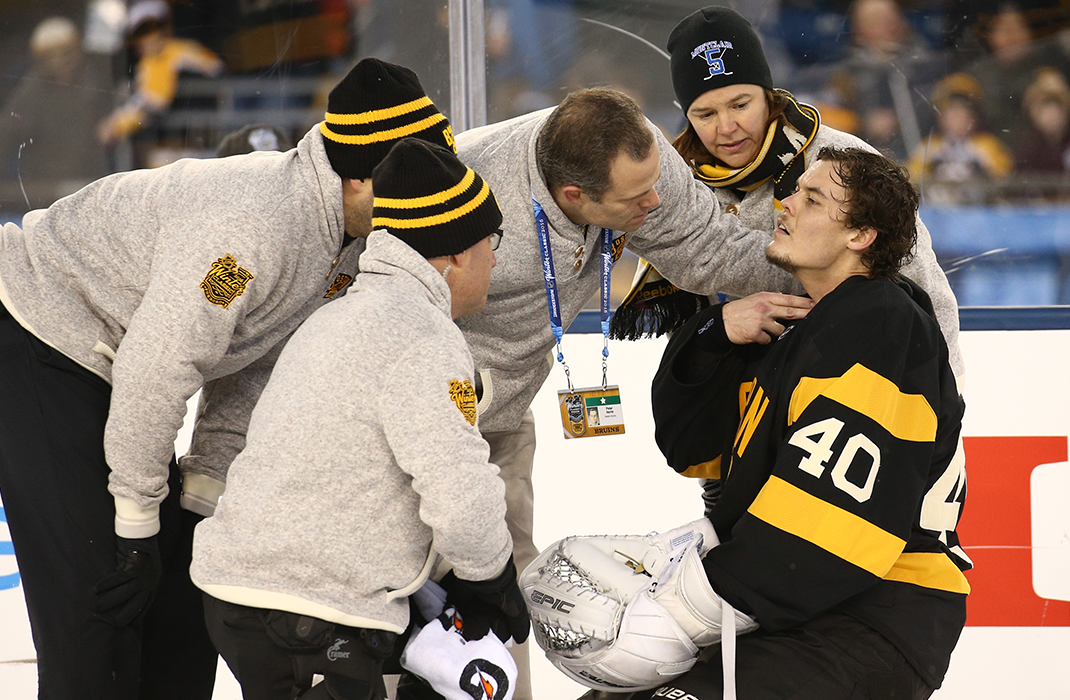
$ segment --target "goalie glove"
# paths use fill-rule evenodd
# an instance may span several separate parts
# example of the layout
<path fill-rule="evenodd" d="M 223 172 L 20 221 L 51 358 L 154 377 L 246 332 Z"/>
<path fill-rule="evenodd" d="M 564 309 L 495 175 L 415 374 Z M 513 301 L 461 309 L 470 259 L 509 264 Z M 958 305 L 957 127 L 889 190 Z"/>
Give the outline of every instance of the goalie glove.
<path fill-rule="evenodd" d="M 714 608 L 709 597 L 713 589 L 697 587 L 691 557 L 698 565 L 697 573 L 706 581 L 699 560 L 718 540 L 710 522 L 704 518 L 664 533 L 641 536 L 567 537 L 548 548 L 524 571 L 520 581 L 529 605 L 535 639 L 553 665 L 581 684 L 610 693 L 654 688 L 690 670 L 696 661 L 699 645 L 712 644 L 720 638 L 720 607 Z M 705 626 L 715 624 L 715 632 Z"/>

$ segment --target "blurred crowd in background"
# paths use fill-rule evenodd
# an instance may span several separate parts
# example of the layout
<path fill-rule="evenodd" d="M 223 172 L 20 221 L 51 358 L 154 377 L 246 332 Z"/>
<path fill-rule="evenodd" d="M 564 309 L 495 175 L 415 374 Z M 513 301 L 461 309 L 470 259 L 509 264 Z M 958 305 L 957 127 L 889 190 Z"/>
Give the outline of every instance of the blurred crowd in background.
<path fill-rule="evenodd" d="M 327 90 L 361 57 L 374 56 L 413 68 L 433 100 L 449 116 L 449 2 L 445 0 L 0 0 L 0 212 L 10 217 L 44 206 L 108 172 L 161 165 L 183 156 L 213 157 L 220 138 L 248 123 L 269 124 L 294 142 L 323 116 Z M 909 167 L 928 205 L 1058 204 L 1070 197 L 1070 0 L 722 0 L 748 18 L 761 34 L 777 86 L 818 107 L 826 124 L 859 135 Z M 629 93 L 670 137 L 682 130 L 683 116 L 673 100 L 664 48 L 670 30 L 682 17 L 709 3 L 701 0 L 484 0 L 487 62 L 487 120 L 492 122 L 558 103 L 571 89 L 606 84 Z"/>

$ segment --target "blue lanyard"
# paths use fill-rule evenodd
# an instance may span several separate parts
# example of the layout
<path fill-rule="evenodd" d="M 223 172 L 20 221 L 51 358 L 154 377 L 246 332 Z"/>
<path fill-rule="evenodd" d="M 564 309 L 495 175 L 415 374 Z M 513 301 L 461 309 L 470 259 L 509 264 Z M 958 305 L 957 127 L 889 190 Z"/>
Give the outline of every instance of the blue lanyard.
<path fill-rule="evenodd" d="M 557 359 L 564 368 L 569 391 L 573 390 L 569 368 L 565 361 L 561 347 L 564 329 L 561 318 L 560 303 L 551 248 L 548 219 L 541 205 L 535 198 L 533 192 L 532 199 L 539 244 L 552 332 L 557 345 Z M 602 381 L 603 389 L 607 384 L 607 363 L 608 355 L 610 282 L 613 262 L 612 253 L 613 230 L 602 228 L 601 233 L 601 264 L 600 285 L 601 289 L 600 324 L 603 336 L 602 366 L 603 374 Z"/>

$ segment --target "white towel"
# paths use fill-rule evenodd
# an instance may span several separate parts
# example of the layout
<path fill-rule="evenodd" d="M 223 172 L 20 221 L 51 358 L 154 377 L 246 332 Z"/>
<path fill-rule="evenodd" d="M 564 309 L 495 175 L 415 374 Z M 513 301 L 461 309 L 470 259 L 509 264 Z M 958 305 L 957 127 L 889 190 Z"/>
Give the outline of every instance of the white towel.
<path fill-rule="evenodd" d="M 491 632 L 479 640 L 466 641 L 460 633 L 463 623 L 452 607 L 443 610 L 445 599 L 444 590 L 429 580 L 413 597 L 423 616 L 431 621 L 411 636 L 401 656 L 401 665 L 429 683 L 433 689 L 448 700 L 512 700 L 517 678 L 517 667 L 505 645 Z"/>

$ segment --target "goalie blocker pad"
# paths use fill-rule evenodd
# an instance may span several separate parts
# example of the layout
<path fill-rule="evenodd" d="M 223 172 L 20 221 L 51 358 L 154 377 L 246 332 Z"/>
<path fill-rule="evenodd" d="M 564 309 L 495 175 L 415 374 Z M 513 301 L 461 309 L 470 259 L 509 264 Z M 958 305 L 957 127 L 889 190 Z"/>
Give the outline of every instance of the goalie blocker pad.
<path fill-rule="evenodd" d="M 528 601 L 535 639 L 550 661 L 565 674 L 587 687 L 609 692 L 637 691 L 656 687 L 690 670 L 696 661 L 699 647 L 719 641 L 722 613 L 736 613 L 712 591 L 701 567 L 700 557 L 719 542 L 710 522 L 704 518 L 666 532 L 644 536 L 584 536 L 566 538 L 551 545 L 525 570 L 519 581 Z M 757 626 L 750 618 L 743 616 L 740 633 Z"/>

